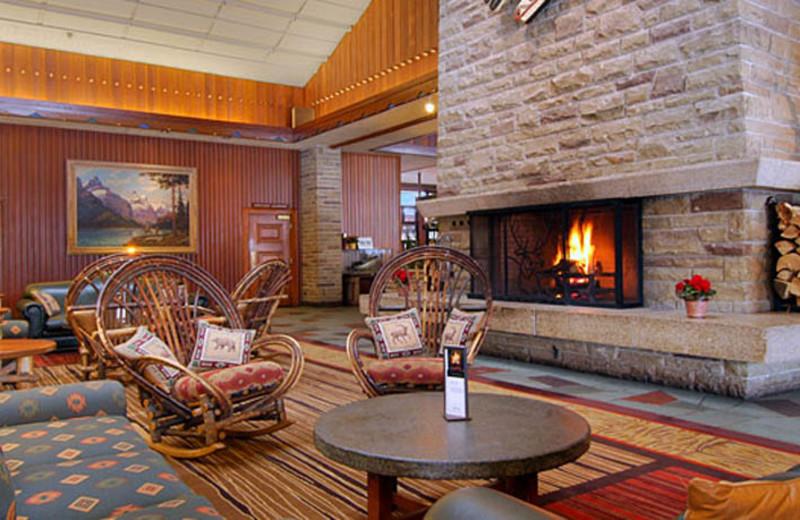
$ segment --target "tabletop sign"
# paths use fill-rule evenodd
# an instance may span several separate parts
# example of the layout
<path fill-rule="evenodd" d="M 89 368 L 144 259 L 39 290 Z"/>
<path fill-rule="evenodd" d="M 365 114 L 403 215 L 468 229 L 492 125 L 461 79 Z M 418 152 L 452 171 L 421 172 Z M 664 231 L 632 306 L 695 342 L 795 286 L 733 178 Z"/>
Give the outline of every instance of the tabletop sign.
<path fill-rule="evenodd" d="M 445 403 L 444 410 L 444 416 L 446 420 L 451 421 L 469 420 L 468 411 L 468 387 L 466 353 L 466 348 L 459 346 L 444 346 L 444 370 L 445 380 L 444 399 Z"/>

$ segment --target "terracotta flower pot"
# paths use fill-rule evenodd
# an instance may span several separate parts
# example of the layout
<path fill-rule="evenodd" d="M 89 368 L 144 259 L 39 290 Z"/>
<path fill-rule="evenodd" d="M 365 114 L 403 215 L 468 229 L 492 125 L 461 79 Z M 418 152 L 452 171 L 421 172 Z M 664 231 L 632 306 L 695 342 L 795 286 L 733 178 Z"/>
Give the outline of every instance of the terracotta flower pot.
<path fill-rule="evenodd" d="M 708 306 L 709 300 L 705 299 L 700 299 L 698 300 L 685 300 L 686 309 L 687 317 L 701 319 L 706 317 Z"/>

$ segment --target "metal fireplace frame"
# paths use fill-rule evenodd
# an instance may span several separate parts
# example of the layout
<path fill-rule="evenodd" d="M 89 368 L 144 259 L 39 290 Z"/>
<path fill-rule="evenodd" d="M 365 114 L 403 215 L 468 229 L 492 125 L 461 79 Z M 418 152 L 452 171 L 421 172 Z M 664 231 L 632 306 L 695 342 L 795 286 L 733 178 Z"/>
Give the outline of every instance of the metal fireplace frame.
<path fill-rule="evenodd" d="M 597 300 L 594 291 L 595 274 L 567 274 L 563 276 L 562 298 L 554 298 L 542 293 L 526 298 L 509 297 L 506 293 L 509 286 L 508 251 L 508 241 L 504 242 L 503 260 L 506 264 L 504 268 L 503 290 L 493 290 L 494 299 L 498 300 L 567 305 L 602 308 L 629 308 L 642 307 L 644 303 L 643 286 L 644 281 L 643 262 L 642 198 L 623 199 L 619 198 L 545 205 L 540 205 L 471 212 L 467 213 L 470 220 L 470 253 L 475 258 L 474 241 L 475 228 L 472 223 L 472 216 L 505 217 L 520 213 L 535 212 L 561 212 L 562 226 L 561 251 L 568 251 L 568 238 L 571 222 L 570 213 L 577 210 L 606 206 L 612 206 L 614 227 L 614 296 L 613 303 L 609 300 Z M 634 237 L 638 245 L 637 260 L 638 290 L 634 301 L 624 301 L 623 280 L 623 210 L 633 205 L 637 237 Z M 589 278 L 590 302 L 572 298 L 568 281 L 574 278 Z M 495 283 L 496 262 L 501 261 L 500 256 L 493 253 L 489 255 L 489 274 L 491 283 Z M 491 220 L 488 227 L 489 241 L 493 248 L 496 243 L 494 226 Z"/>

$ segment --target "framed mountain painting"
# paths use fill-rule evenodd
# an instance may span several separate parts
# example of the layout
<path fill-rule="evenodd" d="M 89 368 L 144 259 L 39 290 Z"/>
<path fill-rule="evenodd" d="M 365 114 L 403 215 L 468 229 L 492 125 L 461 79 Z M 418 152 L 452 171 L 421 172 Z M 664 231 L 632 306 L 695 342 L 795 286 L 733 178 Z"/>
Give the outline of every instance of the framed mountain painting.
<path fill-rule="evenodd" d="M 195 168 L 137 164 L 78 161 L 68 161 L 68 254 L 90 254 L 120 252 L 165 253 L 188 253 L 197 251 L 197 184 Z"/>

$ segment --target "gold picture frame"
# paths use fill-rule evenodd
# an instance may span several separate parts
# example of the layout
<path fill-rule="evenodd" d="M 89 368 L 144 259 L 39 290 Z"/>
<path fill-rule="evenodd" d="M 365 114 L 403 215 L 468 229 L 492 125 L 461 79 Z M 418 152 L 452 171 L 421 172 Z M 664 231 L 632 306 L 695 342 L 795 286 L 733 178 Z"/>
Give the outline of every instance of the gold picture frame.
<path fill-rule="evenodd" d="M 197 168 L 159 165 L 69 160 L 67 166 L 68 216 L 67 250 L 69 255 L 125 252 L 160 253 L 193 253 L 197 251 Z"/>

